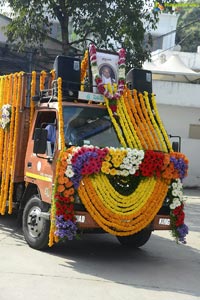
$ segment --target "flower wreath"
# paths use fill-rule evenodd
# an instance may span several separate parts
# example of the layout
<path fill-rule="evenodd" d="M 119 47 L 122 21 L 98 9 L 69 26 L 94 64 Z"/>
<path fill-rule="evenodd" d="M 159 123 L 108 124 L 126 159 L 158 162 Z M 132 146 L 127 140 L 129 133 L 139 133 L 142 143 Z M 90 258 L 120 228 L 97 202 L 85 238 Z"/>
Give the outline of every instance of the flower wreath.
<path fill-rule="evenodd" d="M 94 44 L 90 44 L 89 50 L 91 65 L 92 73 L 94 77 L 99 92 L 103 95 L 110 100 L 110 107 L 114 113 L 115 111 L 116 113 L 116 100 L 120 98 L 123 93 L 125 85 L 125 51 L 123 48 L 119 50 L 118 55 L 119 53 L 119 59 L 118 63 L 119 67 L 119 77 L 116 92 L 112 93 L 106 89 L 102 81 L 97 64 L 97 61 L 96 48 Z"/>

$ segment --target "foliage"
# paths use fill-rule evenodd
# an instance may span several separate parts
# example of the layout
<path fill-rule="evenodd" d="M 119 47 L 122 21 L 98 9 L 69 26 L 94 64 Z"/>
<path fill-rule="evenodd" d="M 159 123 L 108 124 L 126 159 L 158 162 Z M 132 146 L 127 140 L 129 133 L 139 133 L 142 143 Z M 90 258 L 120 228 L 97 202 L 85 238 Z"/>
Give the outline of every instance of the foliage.
<path fill-rule="evenodd" d="M 150 54 L 150 50 L 149 45 L 151 41 L 149 31 L 156 26 L 158 19 L 158 12 L 154 11 L 151 3 L 143 0 L 115 0 L 92 0 L 94 1 L 82 0 L 77 1 L 71 0 L 59 0 L 55 1 L 51 0 L 46 0 L 42 1 L 38 0 L 0 0 L 0 4 L 8 2 L 15 13 L 13 15 L 13 20 L 9 26 L 7 31 L 8 41 L 17 43 L 20 50 L 26 45 L 31 46 L 40 46 L 45 39 L 47 34 L 50 33 L 52 21 L 57 19 L 61 27 L 61 36 L 63 53 L 68 54 L 73 48 L 83 49 L 87 47 L 90 39 L 99 47 L 116 51 L 123 46 L 127 51 L 127 59 L 129 65 L 140 66 L 144 60 L 148 58 Z M 73 29 L 73 41 L 70 40 L 69 27 L 70 23 Z"/>
<path fill-rule="evenodd" d="M 192 52 L 196 52 L 197 50 L 197 46 L 199 46 L 200 36 L 199 26 L 200 18 L 200 0 L 190 0 L 185 3 L 186 2 L 180 2 L 179 11 L 180 16 L 178 21 L 176 39 L 176 43 L 181 45 L 181 50 L 183 51 Z M 180 5 L 182 4 L 183 6 Z"/>

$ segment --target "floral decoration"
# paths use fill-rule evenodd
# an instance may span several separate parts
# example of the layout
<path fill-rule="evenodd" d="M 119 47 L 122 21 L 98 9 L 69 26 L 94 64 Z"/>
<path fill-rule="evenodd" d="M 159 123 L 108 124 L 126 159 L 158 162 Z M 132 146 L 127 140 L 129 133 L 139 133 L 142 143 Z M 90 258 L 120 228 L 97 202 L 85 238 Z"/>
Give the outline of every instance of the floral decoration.
<path fill-rule="evenodd" d="M 182 243 L 186 243 L 186 238 L 185 238 L 188 233 L 188 227 L 184 222 L 185 215 L 184 210 L 183 186 L 180 179 L 176 179 L 174 180 L 173 180 L 169 188 L 168 194 L 170 211 L 171 220 L 172 234 L 174 238 L 175 238 L 177 242 L 179 241 Z"/>
<path fill-rule="evenodd" d="M 167 133 L 161 121 L 153 94 L 149 98 L 148 93 L 138 94 L 136 90 L 130 91 L 125 86 L 125 53 L 123 49 L 119 54 L 119 77 L 118 85 L 103 85 L 98 71 L 95 45 L 91 45 L 89 50 L 92 72 L 100 93 L 104 95 L 105 105 L 122 147 L 118 148 L 109 147 L 99 148 L 94 146 L 72 147 L 66 150 L 62 150 L 59 159 L 56 173 L 55 190 L 52 208 L 52 228 L 50 236 L 50 247 L 56 239 L 66 238 L 71 239 L 77 235 L 76 219 L 74 215 L 74 201 L 75 193 L 78 193 L 83 204 L 92 217 L 102 229 L 112 234 L 120 236 L 126 236 L 136 233 L 149 225 L 163 204 L 163 200 L 167 198 L 170 211 L 172 233 L 176 240 L 185 243 L 185 237 L 188 231 L 187 226 L 184 222 L 184 206 L 181 188 L 181 181 L 187 175 L 188 167 L 188 159 L 181 153 L 173 152 Z M 121 193 L 121 189 L 114 185 L 113 181 L 117 182 L 120 177 L 120 188 L 122 184 L 127 189 L 126 193 Z M 82 76 L 83 78 L 87 67 L 85 59 L 82 68 Z M 113 115 L 117 111 L 118 119 Z M 134 186 L 128 184 L 134 181 Z"/>
<path fill-rule="evenodd" d="M 141 150 L 126 148 L 115 148 L 111 147 L 101 148 L 91 146 L 72 147 L 65 151 L 60 159 L 60 167 L 57 176 L 57 186 L 55 195 L 56 217 L 55 223 L 56 227 L 55 235 L 61 239 L 67 237 L 69 240 L 76 236 L 77 232 L 76 221 L 74 214 L 74 195 L 75 191 L 80 189 L 80 182 L 89 176 L 92 179 L 91 175 L 98 174 L 97 179 L 100 174 L 115 176 L 115 175 L 127 177 L 128 176 L 140 176 L 142 180 L 146 178 L 158 178 L 158 179 L 148 183 L 149 191 L 145 187 L 146 201 L 152 199 L 151 195 L 157 181 L 158 189 L 168 189 L 168 180 L 179 180 L 187 175 L 188 165 L 187 159 L 183 154 L 177 153 L 166 153 L 149 150 L 145 151 Z M 183 226 L 180 222 L 180 215 L 177 222 L 173 222 L 176 211 L 173 208 L 173 198 L 170 206 L 172 221 L 172 231 L 181 241 L 181 234 L 179 232 Z M 104 196 L 99 196 L 103 200 L 105 198 L 110 201 L 109 193 L 105 196 L 108 183 L 105 182 L 102 176 L 100 180 L 96 179 L 96 183 L 98 182 L 99 186 L 96 191 L 98 195 L 103 190 Z M 134 199 L 133 194 L 130 198 L 142 207 L 145 204 L 140 200 L 142 199 L 137 192 Z M 96 197 L 92 187 L 88 180 L 87 187 L 94 198 Z M 163 194 L 160 190 L 160 201 L 154 204 L 154 208 L 163 201 Z M 81 195 L 84 194 L 87 200 L 86 193 L 81 186 Z M 119 195 L 114 195 L 110 199 L 119 199 Z M 127 201 L 128 208 L 130 211 L 130 203 Z M 129 220 L 130 226 L 134 221 Z M 99 200 L 95 199 L 95 206 Z M 133 233 L 137 229 L 131 229 Z M 123 226 L 119 224 L 119 229 Z M 123 211 L 122 206 L 119 210 Z M 123 235 L 128 234 L 125 231 Z M 172 195 L 176 192 L 172 191 Z M 125 204 L 125 197 L 123 201 Z M 82 200 L 87 202 L 84 198 Z M 118 234 L 123 234 L 119 232 Z"/>
<path fill-rule="evenodd" d="M 188 160 L 183 154 L 177 153 L 164 153 L 151 150 L 146 151 L 127 148 L 114 148 L 112 147 L 100 148 L 90 145 L 92 146 L 74 147 L 71 154 L 67 157 L 67 166 L 65 174 L 72 181 L 75 188 L 78 188 L 80 181 L 84 175 L 89 175 L 101 172 L 108 175 L 112 175 L 127 176 L 132 175 L 146 177 L 150 177 L 155 176 L 159 178 L 161 177 L 166 179 L 183 178 L 187 175 L 188 165 Z"/>
<path fill-rule="evenodd" d="M 11 105 L 9 104 L 4 104 L 1 109 L 1 114 L 0 125 L 4 130 L 8 128 L 10 124 L 11 118 Z"/>
<path fill-rule="evenodd" d="M 119 59 L 118 63 L 119 67 L 119 77 L 117 86 L 117 90 L 113 93 L 105 87 L 100 76 L 97 64 L 97 53 L 96 48 L 94 44 L 90 44 L 89 50 L 91 65 L 92 73 L 94 77 L 95 81 L 97 85 L 98 91 L 111 101 L 109 101 L 109 103 L 110 107 L 113 112 L 116 112 L 117 107 L 116 104 L 116 100 L 120 98 L 123 93 L 125 85 L 125 51 L 123 48 L 119 50 Z"/>

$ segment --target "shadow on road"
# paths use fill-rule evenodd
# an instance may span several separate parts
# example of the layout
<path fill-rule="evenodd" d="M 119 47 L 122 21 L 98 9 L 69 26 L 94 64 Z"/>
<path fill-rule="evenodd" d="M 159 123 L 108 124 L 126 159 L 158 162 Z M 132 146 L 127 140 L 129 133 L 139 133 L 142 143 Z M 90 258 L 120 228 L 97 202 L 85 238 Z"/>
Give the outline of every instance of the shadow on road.
<path fill-rule="evenodd" d="M 148 289 L 152 291 L 161 291 L 174 292 L 185 295 L 200 296 L 199 282 L 200 274 L 200 250 L 188 245 L 178 245 L 173 241 L 168 238 L 153 234 L 148 243 L 140 249 L 135 250 L 122 247 L 114 236 L 107 234 L 85 234 L 80 240 L 68 241 L 62 244 L 58 244 L 47 250 L 46 255 L 62 257 L 62 262 L 58 265 L 61 269 L 70 268 L 74 271 L 83 274 L 93 276 L 100 279 L 134 287 Z M 0 217 L 0 241 L 2 241 L 2 236 L 8 236 L 15 239 L 16 243 L 20 242 L 21 245 L 25 243 L 23 238 L 21 229 L 17 226 L 16 217 L 12 216 Z M 199 231 L 199 226 L 193 226 L 195 221 L 192 211 L 199 211 L 199 207 L 194 206 L 197 204 L 191 204 L 187 207 L 188 213 L 188 220 L 193 227 L 192 230 Z"/>

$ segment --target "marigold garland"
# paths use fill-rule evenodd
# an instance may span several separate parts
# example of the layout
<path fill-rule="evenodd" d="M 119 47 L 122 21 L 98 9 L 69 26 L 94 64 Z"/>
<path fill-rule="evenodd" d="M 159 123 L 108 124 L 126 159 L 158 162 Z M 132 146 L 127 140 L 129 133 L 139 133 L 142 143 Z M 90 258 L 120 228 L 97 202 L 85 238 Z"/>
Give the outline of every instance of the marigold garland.
<path fill-rule="evenodd" d="M 155 116 L 160 129 L 165 142 L 166 147 L 165 145 L 164 149 L 165 148 L 167 147 L 167 151 L 168 149 L 171 153 L 173 151 L 169 138 L 166 131 L 160 118 L 160 117 L 157 107 L 155 96 L 156 95 L 152 94 L 152 101 L 153 109 L 155 113 Z M 145 93 L 144 93 L 145 95 L 147 94 Z M 147 100 L 147 97 L 146 98 Z M 165 149 L 164 150 L 165 152 Z"/>
<path fill-rule="evenodd" d="M 126 142 L 122 134 L 121 127 L 120 129 L 119 125 L 113 115 L 113 113 L 109 105 L 109 100 L 106 98 L 104 98 L 106 105 L 106 107 L 107 109 L 111 120 L 117 134 L 119 140 L 122 146 L 125 147 L 127 146 Z"/>
<path fill-rule="evenodd" d="M 84 56 L 81 62 L 81 90 L 84 91 L 84 80 L 85 80 L 88 68 L 88 50 L 86 50 L 84 54 Z"/>
<path fill-rule="evenodd" d="M 42 70 L 40 74 L 40 91 L 44 90 L 45 88 L 45 82 L 47 75 L 46 71 Z"/>
<path fill-rule="evenodd" d="M 155 133 L 155 130 L 153 126 L 149 117 L 149 111 L 148 111 L 144 101 L 144 97 L 142 93 L 139 93 L 140 104 L 141 106 L 141 110 L 143 113 L 144 118 L 146 121 L 146 126 L 148 129 L 148 134 L 151 140 L 152 147 L 151 150 L 159 150 L 159 143 L 157 137 Z"/>
<path fill-rule="evenodd" d="M 60 136 L 59 145 L 59 149 L 63 150 L 65 146 L 64 128 L 63 114 L 62 105 L 62 79 L 60 78 L 59 77 L 57 82 L 58 84 L 58 107 L 59 123 L 59 138 Z"/>
<path fill-rule="evenodd" d="M 33 116 L 35 108 L 35 107 L 33 99 L 33 95 L 34 97 L 36 93 L 36 75 L 37 77 L 36 71 L 32 71 L 31 82 L 31 88 L 30 103 L 30 126 L 32 123 Z M 30 127 L 31 129 L 31 126 Z"/>
<path fill-rule="evenodd" d="M 161 206 L 164 198 L 168 190 L 168 185 L 161 181 L 156 181 L 156 186 L 151 195 L 148 199 L 149 204 L 144 208 L 145 213 L 141 213 L 136 217 L 132 219 L 132 217 L 125 220 L 123 217 L 121 220 L 118 214 L 115 218 L 111 218 L 110 210 L 106 214 L 106 209 L 98 210 L 96 207 L 96 201 L 94 201 L 94 197 L 96 193 L 93 185 L 90 185 L 90 179 L 86 177 L 83 181 L 79 188 L 79 194 L 84 204 L 94 219 L 105 231 L 115 235 L 124 236 L 130 235 L 135 233 L 146 227 L 151 222 Z M 144 201 L 145 203 L 146 197 Z"/>
<path fill-rule="evenodd" d="M 131 122 L 131 120 L 127 110 L 125 106 L 123 97 L 121 97 L 118 102 L 118 114 L 120 117 L 120 121 L 122 129 L 123 127 L 125 137 L 126 137 L 128 147 L 133 148 L 142 149 L 140 141 L 134 127 L 133 126 Z"/>
<path fill-rule="evenodd" d="M 160 208 L 168 190 L 169 183 L 172 178 L 182 178 L 187 175 L 187 166 L 188 162 L 184 155 L 177 153 L 170 153 L 157 152 L 150 150 L 146 150 L 144 157 L 142 156 L 138 162 L 134 160 L 142 150 L 123 148 L 119 149 L 115 148 L 105 148 L 101 149 L 93 146 L 85 146 L 81 147 L 73 147 L 63 152 L 60 162 L 60 167 L 57 177 L 57 187 L 56 192 L 68 199 L 74 195 L 74 188 L 78 190 L 80 198 L 88 211 L 97 223 L 106 231 L 116 235 L 128 235 L 138 232 L 147 226 L 153 219 Z M 123 176 L 140 176 L 141 178 L 138 187 L 129 195 L 125 196 L 116 191 L 105 174 L 113 176 L 120 174 Z M 64 213 L 58 202 L 55 213 L 60 218 L 54 230 L 59 233 L 60 238 L 64 235 L 63 231 L 59 229 L 65 223 L 61 217 Z M 118 173 L 121 167 L 126 169 L 126 163 L 128 168 L 124 173 Z M 137 166 L 132 175 L 133 166 Z M 133 160 L 134 165 L 130 165 Z M 52 237 L 50 244 L 52 246 Z M 53 200 L 57 203 L 58 200 Z M 71 209 L 69 215 L 71 215 Z"/>

